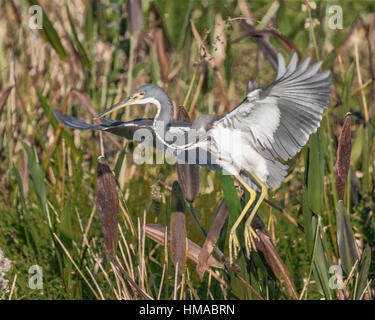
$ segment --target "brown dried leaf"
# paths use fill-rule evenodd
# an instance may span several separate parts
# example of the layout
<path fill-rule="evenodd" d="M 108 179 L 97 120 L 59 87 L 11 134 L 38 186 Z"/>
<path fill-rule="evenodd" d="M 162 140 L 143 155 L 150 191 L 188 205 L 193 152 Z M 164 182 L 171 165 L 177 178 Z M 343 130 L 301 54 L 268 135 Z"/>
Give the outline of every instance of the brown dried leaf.
<path fill-rule="evenodd" d="M 23 193 L 25 197 L 26 198 L 27 198 L 28 192 L 28 181 L 29 177 L 28 164 L 28 159 L 27 154 L 25 149 L 23 148 L 22 150 L 20 167 L 19 170 L 22 181 Z"/>
<path fill-rule="evenodd" d="M 201 278 L 203 277 L 204 273 L 207 268 L 207 263 L 210 256 L 219 237 L 221 229 L 224 225 L 226 220 L 229 215 L 228 209 L 226 205 L 225 198 L 220 203 L 217 209 L 205 241 L 202 249 L 199 256 L 198 262 L 197 271 Z"/>
<path fill-rule="evenodd" d="M 76 89 L 72 89 L 71 91 L 73 96 L 80 102 L 81 106 L 85 108 L 93 117 L 97 114 L 97 112 L 91 101 L 90 97 L 84 92 L 80 90 Z"/>
<path fill-rule="evenodd" d="M 11 91 L 14 86 L 12 85 L 5 88 L 5 89 L 1 91 L 0 96 L 0 116 L 1 114 L 9 96 Z"/>
<path fill-rule="evenodd" d="M 107 251 L 113 256 L 115 255 L 117 244 L 118 215 L 119 209 L 119 200 L 115 180 L 113 175 L 109 167 L 104 158 L 101 155 L 98 159 L 97 172 L 98 175 L 97 180 L 97 191 L 95 200 L 103 234 Z"/>
<path fill-rule="evenodd" d="M 195 198 L 199 191 L 200 176 L 199 175 L 199 168 L 197 165 L 183 164 L 177 164 L 177 168 L 178 178 L 183 193 L 185 198 L 188 202 L 192 202 Z"/>
<path fill-rule="evenodd" d="M 351 149 L 351 136 L 350 117 L 350 113 L 348 113 L 345 118 L 344 125 L 343 125 L 339 139 L 337 153 L 337 157 L 335 166 L 336 182 L 337 191 L 338 191 L 339 200 L 344 200 L 345 189 L 348 173 L 350 167 Z"/>
<path fill-rule="evenodd" d="M 191 123 L 191 120 L 188 113 L 184 107 L 185 106 L 178 106 L 177 113 L 177 120 L 180 121 Z"/>
<path fill-rule="evenodd" d="M 166 50 L 166 45 L 165 43 L 166 41 L 163 30 L 161 27 L 157 27 L 156 29 L 155 27 L 154 39 L 156 47 L 159 63 L 160 65 L 161 79 L 164 84 L 168 84 L 168 78 L 170 66 L 169 65 L 169 59 Z"/>
<path fill-rule="evenodd" d="M 287 287 L 289 293 L 292 298 L 298 300 L 298 298 L 293 281 L 290 276 L 286 267 L 282 260 L 280 258 L 277 252 L 275 247 L 270 238 L 263 230 L 256 229 L 256 234 L 258 235 L 258 239 L 255 239 L 256 248 L 262 259 L 268 271 L 272 271 L 273 275 L 279 277 L 281 273 L 281 275 L 284 280 Z"/>
<path fill-rule="evenodd" d="M 164 247 L 164 241 L 165 237 L 166 227 L 158 224 L 146 224 L 145 229 L 146 236 Z M 196 263 L 198 263 L 201 250 L 202 250 L 200 246 L 193 242 L 189 239 L 187 239 L 187 254 L 189 259 Z M 211 267 L 223 269 L 223 265 L 210 255 L 208 262 L 209 267 Z M 170 235 L 168 232 L 168 237 L 170 240 Z"/>
<path fill-rule="evenodd" d="M 171 229 L 170 245 L 172 256 L 172 260 L 175 265 L 178 265 L 179 271 L 183 272 L 185 267 L 186 245 L 186 237 L 185 214 L 182 212 L 174 212 L 171 214 L 170 231 Z"/>

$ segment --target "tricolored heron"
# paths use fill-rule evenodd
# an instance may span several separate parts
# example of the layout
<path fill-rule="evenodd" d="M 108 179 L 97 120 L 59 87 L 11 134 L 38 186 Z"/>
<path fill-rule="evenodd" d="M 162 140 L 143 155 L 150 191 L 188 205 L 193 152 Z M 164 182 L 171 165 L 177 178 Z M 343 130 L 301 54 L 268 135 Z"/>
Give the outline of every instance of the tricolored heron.
<path fill-rule="evenodd" d="M 249 193 L 250 197 L 230 231 L 229 248 L 231 263 L 241 247 L 236 234 L 237 228 L 253 204 L 254 205 L 245 224 L 244 234 L 246 251 L 248 256 L 253 245 L 253 239 L 256 235 L 251 226 L 252 221 L 269 188 L 277 188 L 287 173 L 287 166 L 280 161 L 292 158 L 307 142 L 310 135 L 316 131 L 320 124 L 324 110 L 328 107 L 331 91 L 331 83 L 328 71 L 319 72 L 322 62 L 309 66 L 310 57 L 297 66 L 298 58 L 294 53 L 287 67 L 282 55 L 278 53 L 278 69 L 276 79 L 273 83 L 263 88 L 255 82 L 249 82 L 246 97 L 230 112 L 224 116 L 206 115 L 200 117 L 190 124 L 173 120 L 173 104 L 164 90 L 152 84 L 147 84 L 137 89 L 128 97 L 99 114 L 96 118 L 100 118 L 114 111 L 129 105 L 151 103 L 157 106 L 157 115 L 151 119 L 137 119 L 126 123 L 102 118 L 102 125 L 91 125 L 69 116 L 61 114 L 54 110 L 57 119 L 63 124 L 71 128 L 93 130 L 103 130 L 133 140 L 135 131 L 141 128 L 149 131 L 154 139 L 142 142 L 147 145 L 156 147 L 184 162 L 195 163 L 207 168 L 226 172 L 234 176 Z M 188 139 L 188 135 L 194 130 L 199 133 L 199 138 Z M 203 163 L 198 155 L 203 152 L 209 153 Z M 192 149 L 199 152 L 191 153 Z M 257 199 L 256 191 L 260 192 Z"/>

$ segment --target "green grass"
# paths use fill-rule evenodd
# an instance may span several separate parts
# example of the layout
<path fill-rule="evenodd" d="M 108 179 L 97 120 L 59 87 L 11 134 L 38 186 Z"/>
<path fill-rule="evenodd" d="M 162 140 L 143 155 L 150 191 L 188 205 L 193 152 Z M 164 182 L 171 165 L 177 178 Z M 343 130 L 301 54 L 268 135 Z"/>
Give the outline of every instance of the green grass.
<path fill-rule="evenodd" d="M 10 1 L 0 3 L 0 228 L 0 247 L 12 262 L 12 268 L 5 275 L 10 287 L 0 298 L 11 299 L 137 299 L 148 297 L 166 299 L 293 299 L 293 289 L 299 299 L 371 299 L 375 266 L 371 247 L 375 248 L 374 200 L 375 196 L 374 74 L 373 55 L 374 32 L 371 13 L 375 8 L 374 1 L 318 1 L 316 10 L 302 11 L 300 1 L 282 1 L 265 28 L 260 22 L 271 12 L 272 1 L 197 1 L 142 1 L 143 9 L 129 16 L 126 1 L 92 1 L 43 2 L 43 30 L 33 30 L 28 27 L 28 8 L 37 1 L 22 1 L 12 6 Z M 231 19 L 228 9 L 243 18 L 238 2 L 245 3 L 252 16 L 252 22 L 256 29 L 276 30 L 299 51 L 302 59 L 311 56 L 313 60 L 324 59 L 323 70 L 331 70 L 333 93 L 329 108 L 325 113 L 318 133 L 311 136 L 308 145 L 289 163 L 289 174 L 279 188 L 269 191 L 269 199 L 304 227 L 304 233 L 274 208 L 263 202 L 258 212 L 257 226 L 273 241 L 278 258 L 272 257 L 272 245 L 253 252 L 249 261 L 242 252 L 235 262 L 242 268 L 239 274 L 233 271 L 207 274 L 200 280 L 194 260 L 188 260 L 185 269 L 176 272 L 174 256 L 162 233 L 150 240 L 143 229 L 144 222 L 176 228 L 177 211 L 184 211 L 187 237 L 202 247 L 205 240 L 204 233 L 190 214 L 195 212 L 205 232 L 209 231 L 217 207 L 225 195 L 229 211 L 229 226 L 225 224 L 217 240 L 217 246 L 227 257 L 229 228 L 247 196 L 234 187 L 233 179 L 200 168 L 200 188 L 191 207 L 171 186 L 178 179 L 176 165 L 135 165 L 133 159 L 135 144 L 103 135 L 105 159 L 114 173 L 120 205 L 117 256 L 122 269 L 107 254 L 95 201 L 97 189 L 97 159 L 101 152 L 98 132 L 75 131 L 60 127 L 52 112 L 52 107 L 90 122 L 93 114 L 102 111 L 141 84 L 152 82 L 166 89 L 176 106 L 183 104 L 193 120 L 203 113 L 223 114 L 241 101 L 248 81 L 255 80 L 264 85 L 274 80 L 275 72 L 263 56 L 257 65 L 259 47 L 251 37 L 238 38 L 245 33 L 238 20 Z M 349 176 L 342 203 L 337 192 L 335 167 L 339 138 L 346 115 L 350 110 L 352 143 Z M 327 6 L 338 3 L 343 9 L 343 30 L 329 30 L 324 14 Z M 138 106 L 117 114 L 117 120 L 154 116 L 155 108 Z M 219 64 L 217 72 L 202 58 L 191 25 L 191 19 L 209 52 Z M 29 270 L 34 264 L 43 267 L 43 289 L 29 289 Z M 329 286 L 332 265 L 341 266 L 345 287 L 342 291 Z M 289 59 L 290 54 L 277 37 L 270 35 L 269 42 Z M 304 28 L 304 20 L 310 17 L 321 21 L 315 28 Z M 226 282 L 231 289 L 221 286 L 214 275 Z M 182 202 L 182 209 L 176 210 L 176 201 Z M 225 91 L 221 88 L 220 75 L 224 81 Z M 356 32 L 349 34 L 353 24 Z M 192 254 L 183 244 L 188 256 Z"/>

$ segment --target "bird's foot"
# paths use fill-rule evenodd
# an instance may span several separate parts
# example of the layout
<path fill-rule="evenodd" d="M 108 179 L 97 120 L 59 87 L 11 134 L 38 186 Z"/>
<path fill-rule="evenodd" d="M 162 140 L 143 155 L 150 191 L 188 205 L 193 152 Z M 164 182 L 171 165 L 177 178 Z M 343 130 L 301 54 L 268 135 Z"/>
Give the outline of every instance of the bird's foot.
<path fill-rule="evenodd" d="M 232 229 L 230 232 L 229 241 L 229 251 L 230 263 L 233 264 L 233 261 L 237 256 L 239 252 L 240 248 L 240 244 L 238 240 L 237 234 L 236 234 L 235 230 Z"/>
<path fill-rule="evenodd" d="M 252 227 L 251 225 L 251 221 L 247 220 L 245 224 L 244 236 L 245 240 L 245 245 L 247 258 L 250 258 L 250 254 L 251 250 L 257 251 L 256 248 L 255 241 L 253 240 L 258 239 L 258 236 L 255 231 Z"/>

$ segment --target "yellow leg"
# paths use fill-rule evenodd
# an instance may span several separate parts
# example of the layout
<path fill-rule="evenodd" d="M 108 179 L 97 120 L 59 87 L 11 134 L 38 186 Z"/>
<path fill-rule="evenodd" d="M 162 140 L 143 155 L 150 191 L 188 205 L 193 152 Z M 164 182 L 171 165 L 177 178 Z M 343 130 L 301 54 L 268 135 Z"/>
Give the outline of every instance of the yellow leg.
<path fill-rule="evenodd" d="M 253 209 L 250 213 L 250 217 L 246 220 L 245 225 L 244 236 L 245 240 L 245 244 L 247 256 L 249 259 L 251 248 L 255 249 L 255 245 L 253 241 L 253 237 L 257 239 L 257 236 L 255 232 L 251 226 L 252 222 L 253 219 L 260 205 L 264 199 L 267 194 L 267 189 L 265 185 L 254 175 L 251 176 L 257 181 L 257 182 L 261 188 L 261 193 Z"/>
<path fill-rule="evenodd" d="M 236 176 L 237 180 L 246 188 L 250 195 L 250 198 L 241 213 L 232 227 L 230 232 L 229 241 L 229 249 L 230 263 L 233 263 L 233 255 L 234 253 L 234 258 L 236 258 L 240 248 L 240 246 L 237 235 L 236 234 L 236 230 L 238 226 L 241 222 L 254 201 L 255 201 L 256 195 L 255 191 L 250 188 L 239 176 Z"/>

